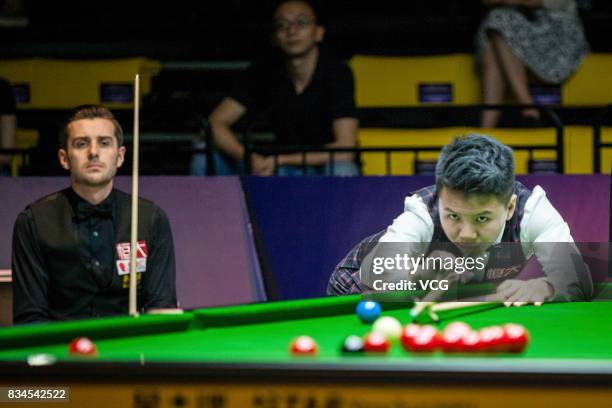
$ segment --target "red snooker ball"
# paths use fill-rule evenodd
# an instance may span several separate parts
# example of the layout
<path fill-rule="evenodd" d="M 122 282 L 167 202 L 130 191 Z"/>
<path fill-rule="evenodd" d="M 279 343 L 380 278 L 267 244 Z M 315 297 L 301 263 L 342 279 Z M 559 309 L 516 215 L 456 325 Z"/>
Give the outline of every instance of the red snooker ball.
<path fill-rule="evenodd" d="M 290 345 L 290 350 L 292 354 L 301 355 L 313 355 L 317 353 L 318 349 L 317 344 L 313 338 L 309 336 L 301 335 L 303 336 L 299 336 L 292 341 Z"/>
<path fill-rule="evenodd" d="M 70 355 L 79 356 L 97 356 L 97 347 L 93 341 L 86 337 L 77 337 L 71 341 L 70 345 L 68 350 Z"/>
<path fill-rule="evenodd" d="M 503 326 L 504 336 L 504 342 L 506 346 L 506 350 L 512 352 L 519 352 L 523 351 L 526 347 L 529 341 L 529 334 L 527 330 L 521 325 L 510 323 Z"/>
<path fill-rule="evenodd" d="M 386 336 L 380 333 L 376 332 L 372 332 L 365 335 L 364 346 L 364 350 L 367 352 L 373 352 L 384 353 L 390 350 L 390 343 Z"/>
<path fill-rule="evenodd" d="M 459 321 L 451 323 L 444 329 L 444 332 L 450 332 L 463 334 L 467 334 L 471 332 L 472 328 L 467 324 L 463 322 Z"/>
<path fill-rule="evenodd" d="M 503 329 L 499 326 L 491 326 L 483 328 L 479 331 L 480 337 L 480 344 L 482 351 L 489 352 L 494 352 L 505 351 L 506 348 L 504 338 L 505 334 Z"/>
<path fill-rule="evenodd" d="M 407 347 L 409 351 L 418 352 L 433 352 L 437 348 L 439 344 L 439 339 L 438 341 L 439 334 L 437 330 L 434 326 L 429 325 L 425 325 L 420 328 L 418 333 L 413 337 L 407 341 Z"/>
<path fill-rule="evenodd" d="M 405 350 L 409 351 L 409 344 L 412 340 L 420 331 L 420 326 L 416 324 L 410 323 L 403 328 L 400 338 L 400 342 Z"/>
<path fill-rule="evenodd" d="M 440 336 L 440 346 L 444 352 L 454 352 L 463 351 L 463 346 L 462 341 L 464 337 L 472 332 L 472 330 L 470 326 L 463 322 L 453 322 L 446 327 Z"/>
<path fill-rule="evenodd" d="M 483 345 L 482 345 L 480 333 L 476 331 L 471 331 L 463 335 L 460 340 L 458 345 L 458 349 L 463 352 L 471 353 L 474 352 L 479 352 L 483 350 Z"/>
<path fill-rule="evenodd" d="M 460 351 L 462 338 L 467 334 L 456 331 L 449 331 L 445 330 L 440 337 L 440 346 L 444 352 L 453 352 Z"/>

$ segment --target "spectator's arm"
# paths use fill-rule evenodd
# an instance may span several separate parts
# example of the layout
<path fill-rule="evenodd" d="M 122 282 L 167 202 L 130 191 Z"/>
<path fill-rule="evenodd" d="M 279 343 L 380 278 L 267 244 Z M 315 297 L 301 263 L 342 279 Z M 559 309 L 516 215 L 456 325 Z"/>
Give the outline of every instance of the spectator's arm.
<path fill-rule="evenodd" d="M 336 118 L 333 123 L 334 138 L 334 142 L 327 145 L 331 147 L 355 147 L 357 139 L 358 121 L 356 118 L 350 117 Z M 335 155 L 335 160 L 344 160 L 348 161 L 353 160 L 354 154 L 350 153 L 342 153 Z"/>
<path fill-rule="evenodd" d="M 334 142 L 324 145 L 328 147 L 355 147 L 356 141 L 358 122 L 357 118 L 348 117 L 343 118 L 338 118 L 333 121 Z M 306 165 L 320 165 L 325 164 L 330 161 L 331 154 L 319 152 L 320 153 L 310 153 L 306 155 Z M 302 165 L 302 154 L 284 154 L 279 156 L 278 161 L 279 165 Z M 344 160 L 348 161 L 352 160 L 354 155 L 351 153 L 338 153 L 334 155 L 334 160 Z"/>
<path fill-rule="evenodd" d="M 231 128 L 246 112 L 246 107 L 231 97 L 226 97 L 214 110 L 209 117 L 209 122 L 212 132 L 215 145 L 222 151 L 236 160 L 242 160 L 244 155 L 244 146 L 238 140 Z"/>

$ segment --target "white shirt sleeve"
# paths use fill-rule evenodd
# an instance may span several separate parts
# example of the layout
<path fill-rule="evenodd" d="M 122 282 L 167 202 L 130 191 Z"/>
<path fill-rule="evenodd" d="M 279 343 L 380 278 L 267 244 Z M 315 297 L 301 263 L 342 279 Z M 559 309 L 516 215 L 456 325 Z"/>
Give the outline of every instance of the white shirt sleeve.
<path fill-rule="evenodd" d="M 374 271 L 373 264 L 377 259 L 388 258 L 394 259 L 398 255 L 416 257 L 421 256 L 427 249 L 433 236 L 434 228 L 433 222 L 426 206 L 419 196 L 413 195 L 405 199 L 405 211 L 393 221 L 392 225 L 388 227 L 385 233 L 379 240 L 375 247 L 363 259 L 360 270 L 360 278 L 365 288 L 376 288 L 375 281 L 382 279 L 387 282 L 392 282 L 410 278 L 409 271 L 405 269 L 385 269 L 384 274 L 378 274 Z"/>
<path fill-rule="evenodd" d="M 556 298 L 560 300 L 589 297 L 592 291 L 592 283 L 589 270 L 583 262 L 579 251 L 574 242 L 568 225 L 546 197 L 546 193 L 540 186 L 536 186 L 525 204 L 524 212 L 520 227 L 521 229 L 520 237 L 524 253 L 527 258 L 535 254 L 548 280 L 554 288 Z"/>
<path fill-rule="evenodd" d="M 405 198 L 404 212 L 393 221 L 392 225 L 388 227 L 386 232 L 378 242 L 400 242 L 415 243 L 424 242 L 429 243 L 433 237 L 434 227 L 433 221 L 425 204 L 417 194 Z"/>
<path fill-rule="evenodd" d="M 520 238 L 522 242 L 526 243 L 541 242 L 574 242 L 567 224 L 560 215 L 547 198 L 545 192 L 540 186 L 536 186 L 525 204 L 524 213 L 520 226 L 521 230 Z"/>

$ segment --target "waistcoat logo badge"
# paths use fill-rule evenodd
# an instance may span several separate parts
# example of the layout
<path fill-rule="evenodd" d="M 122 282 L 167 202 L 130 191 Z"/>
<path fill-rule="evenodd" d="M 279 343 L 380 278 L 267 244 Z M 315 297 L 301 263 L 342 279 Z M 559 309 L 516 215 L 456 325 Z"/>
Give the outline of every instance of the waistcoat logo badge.
<path fill-rule="evenodd" d="M 118 275 L 128 275 L 130 270 L 129 265 L 130 265 L 131 247 L 129 242 L 124 242 L 116 245 L 118 259 L 116 263 Z M 148 248 L 146 242 L 143 240 L 138 241 L 136 257 L 136 272 L 141 273 L 146 271 L 146 264 L 148 253 Z"/>

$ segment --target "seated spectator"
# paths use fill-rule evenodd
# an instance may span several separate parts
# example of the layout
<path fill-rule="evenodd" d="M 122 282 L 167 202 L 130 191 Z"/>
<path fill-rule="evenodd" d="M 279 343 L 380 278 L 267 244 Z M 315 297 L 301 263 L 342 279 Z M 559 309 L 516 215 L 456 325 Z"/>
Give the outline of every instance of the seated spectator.
<path fill-rule="evenodd" d="M 481 82 L 484 104 L 501 104 L 507 92 L 511 92 L 518 104 L 533 104 L 528 85 L 528 75 L 534 75 L 537 80 L 550 84 L 559 84 L 566 80 L 579 66 L 589 50 L 574 0 L 484 0 L 484 5 L 492 7 L 482 22 L 477 35 L 477 61 L 481 71 Z M 501 111 L 487 110 L 481 114 L 481 127 L 492 128 L 498 124 Z M 538 123 L 539 111 L 535 109 L 523 109 L 522 116 L 529 122 Z"/>
<path fill-rule="evenodd" d="M 281 1 L 274 13 L 274 25 L 273 42 L 280 52 L 281 56 L 269 60 L 252 63 L 243 81 L 212 112 L 209 119 L 215 145 L 219 152 L 215 157 L 216 174 L 233 174 L 240 172 L 246 150 L 230 127 L 248 112 L 251 117 L 264 116 L 276 136 L 274 146 L 309 146 L 354 147 L 356 143 L 357 122 L 354 99 L 354 86 L 352 72 L 346 64 L 320 52 L 319 44 L 323 39 L 325 30 L 318 20 L 313 8 L 308 2 L 300 0 Z M 306 156 L 306 174 L 311 175 L 337 175 L 358 175 L 358 170 L 354 163 L 352 153 L 335 153 L 333 167 L 330 162 L 330 153 L 311 153 Z M 279 154 L 277 169 L 273 156 L 264 156 L 256 153 L 251 155 L 251 171 L 257 175 L 302 175 L 302 154 Z M 192 164 L 192 174 L 204 174 L 205 165 L 203 156 L 195 155 Z"/>

